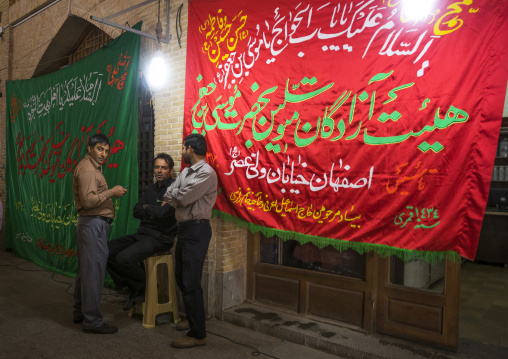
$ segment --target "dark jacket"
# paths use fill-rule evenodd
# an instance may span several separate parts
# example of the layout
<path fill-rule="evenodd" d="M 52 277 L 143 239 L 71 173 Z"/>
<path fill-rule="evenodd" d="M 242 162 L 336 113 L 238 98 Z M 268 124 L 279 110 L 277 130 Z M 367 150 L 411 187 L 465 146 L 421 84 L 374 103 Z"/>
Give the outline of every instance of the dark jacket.
<path fill-rule="evenodd" d="M 150 235 L 158 239 L 162 237 L 173 237 L 176 235 L 177 227 L 175 216 L 175 209 L 167 203 L 163 205 L 163 197 L 167 189 L 174 181 L 174 179 L 170 178 L 159 187 L 158 182 L 148 186 L 142 198 L 134 207 L 133 215 L 141 221 L 137 232 Z"/>

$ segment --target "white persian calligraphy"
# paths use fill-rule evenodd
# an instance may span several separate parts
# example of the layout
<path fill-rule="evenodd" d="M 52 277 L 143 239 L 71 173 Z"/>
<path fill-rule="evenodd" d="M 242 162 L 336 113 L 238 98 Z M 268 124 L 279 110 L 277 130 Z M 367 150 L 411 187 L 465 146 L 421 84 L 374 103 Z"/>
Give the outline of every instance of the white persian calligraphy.
<path fill-rule="evenodd" d="M 268 64 L 274 63 L 279 55 L 292 44 L 301 44 L 305 42 L 327 41 L 322 51 L 340 48 L 339 39 L 351 39 L 360 34 L 365 33 L 370 37 L 369 41 L 362 42 L 361 49 L 364 59 L 369 51 L 377 51 L 378 56 L 411 56 L 415 58 L 414 63 L 418 62 L 428 50 L 434 39 L 439 37 L 428 31 L 428 26 L 422 21 L 422 26 L 417 27 L 413 24 L 407 24 L 397 27 L 391 19 L 395 16 L 400 14 L 398 8 L 375 4 L 375 0 L 367 1 L 351 1 L 346 3 L 336 4 L 328 3 L 317 6 L 311 3 L 306 4 L 300 3 L 292 10 L 284 14 L 277 6 L 273 12 L 273 18 L 255 26 L 257 31 L 252 33 L 248 39 L 247 48 L 244 52 L 232 51 L 224 62 L 217 65 L 216 81 L 229 89 L 232 85 L 241 83 L 260 58 Z M 380 37 L 384 39 L 382 47 L 378 49 L 371 48 L 375 39 Z M 342 47 L 350 52 L 355 51 L 353 47 L 344 42 Z M 306 53 L 300 52 L 299 57 L 303 57 Z"/>
<path fill-rule="evenodd" d="M 374 166 L 371 166 L 368 171 L 368 175 L 364 177 L 351 179 L 346 173 L 352 168 L 341 159 L 332 163 L 329 172 L 320 174 L 305 172 L 307 169 L 307 164 L 300 155 L 294 160 L 287 156 L 286 160 L 277 168 L 260 166 L 260 162 L 259 151 L 246 156 L 242 158 L 240 150 L 236 147 L 232 147 L 229 152 L 231 159 L 229 170 L 225 175 L 230 177 L 236 171 L 245 171 L 245 177 L 249 180 L 257 179 L 266 181 L 267 184 L 271 185 L 275 183 L 279 183 L 283 185 L 281 192 L 285 193 L 288 187 L 291 193 L 298 194 L 302 193 L 302 186 L 307 186 L 313 192 L 315 192 L 330 188 L 337 192 L 342 189 L 360 189 L 365 187 L 370 190 L 374 172 Z"/>
<path fill-rule="evenodd" d="M 52 109 L 62 110 L 66 106 L 71 106 L 78 102 L 88 102 L 93 106 L 97 102 L 102 85 L 102 78 L 103 74 L 96 72 L 90 74 L 72 78 L 61 83 L 54 85 L 38 94 L 30 96 L 23 104 L 23 107 L 27 112 L 28 119 L 30 123 L 34 120 L 48 115 Z"/>

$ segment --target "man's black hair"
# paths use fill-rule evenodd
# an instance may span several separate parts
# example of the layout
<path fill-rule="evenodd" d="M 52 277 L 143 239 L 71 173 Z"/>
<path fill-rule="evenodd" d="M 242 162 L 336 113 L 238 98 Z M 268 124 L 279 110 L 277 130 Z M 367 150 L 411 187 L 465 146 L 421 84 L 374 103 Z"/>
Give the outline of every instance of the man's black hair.
<path fill-rule="evenodd" d="M 110 142 L 108 138 L 103 134 L 99 134 L 96 134 L 89 138 L 88 145 L 90 147 L 94 148 L 96 144 L 99 144 L 106 145 L 110 146 Z"/>
<path fill-rule="evenodd" d="M 174 161 L 170 155 L 166 153 L 159 153 L 154 159 L 154 166 L 157 159 L 162 159 L 167 163 L 169 170 L 173 169 L 174 165 Z"/>
<path fill-rule="evenodd" d="M 201 156 L 206 156 L 207 148 L 207 144 L 206 140 L 203 135 L 197 134 L 190 134 L 185 138 L 184 143 L 185 148 L 188 148 L 189 146 L 193 149 L 195 154 Z"/>

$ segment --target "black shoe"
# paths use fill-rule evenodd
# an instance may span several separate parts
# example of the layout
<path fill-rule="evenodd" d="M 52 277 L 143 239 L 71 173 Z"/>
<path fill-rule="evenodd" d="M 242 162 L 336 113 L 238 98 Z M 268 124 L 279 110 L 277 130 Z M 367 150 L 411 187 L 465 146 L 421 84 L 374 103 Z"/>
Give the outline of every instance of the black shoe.
<path fill-rule="evenodd" d="M 73 319 L 73 323 L 75 324 L 79 324 L 83 322 L 84 318 L 82 316 L 80 317 L 74 317 Z"/>
<path fill-rule="evenodd" d="M 84 334 L 85 333 L 100 334 L 113 334 L 117 332 L 118 332 L 118 328 L 113 326 L 107 325 L 109 324 L 104 323 L 102 326 L 94 328 L 88 329 L 83 329 Z"/>
<path fill-rule="evenodd" d="M 142 293 L 142 294 L 139 295 L 134 298 L 134 303 L 136 304 L 140 304 L 145 302 L 145 296 L 144 289 Z"/>
<path fill-rule="evenodd" d="M 144 301 L 144 294 L 145 290 L 143 287 L 143 289 L 131 292 L 129 298 L 123 308 L 124 311 L 128 311 L 133 308 L 136 304 L 145 302 Z"/>

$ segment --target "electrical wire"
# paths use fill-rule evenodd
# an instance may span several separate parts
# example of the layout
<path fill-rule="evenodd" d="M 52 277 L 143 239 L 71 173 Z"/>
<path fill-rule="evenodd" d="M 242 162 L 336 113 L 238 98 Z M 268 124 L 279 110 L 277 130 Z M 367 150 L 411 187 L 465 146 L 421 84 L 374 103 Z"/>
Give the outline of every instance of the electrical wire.
<path fill-rule="evenodd" d="M 140 10 L 133 15 L 128 21 L 130 22 L 131 21 L 136 17 L 137 17 L 142 13 L 152 8 L 156 5 L 156 3 L 152 3 L 154 4 L 147 5 L 141 10 Z"/>
<path fill-rule="evenodd" d="M 183 6 L 183 2 L 178 8 L 177 12 L 177 16 L 175 26 L 179 47 L 182 48 L 181 43 L 181 39 L 183 32 L 181 24 L 181 11 Z"/>
<path fill-rule="evenodd" d="M 57 273 L 47 269 L 24 269 L 19 267 L 20 265 L 15 264 L 9 265 L 11 264 L 0 264 L 0 267 L 14 267 L 18 270 L 28 272 L 46 272 L 51 273 L 51 278 L 54 282 L 67 285 L 65 292 L 67 294 L 73 296 L 74 294 L 68 291 L 74 286 L 73 280 L 71 277 L 71 283 L 66 281 L 58 280 L 54 277 Z M 127 300 L 128 294 L 124 292 L 120 292 L 117 290 L 110 288 L 104 288 L 109 290 L 104 294 L 104 289 L 102 295 L 104 300 L 111 303 L 115 303 Z M 112 296 L 118 298 L 118 300 L 109 300 L 103 297 L 107 297 Z"/>
<path fill-rule="evenodd" d="M 51 275 L 52 280 L 56 282 L 56 283 L 65 284 L 67 285 L 67 287 L 65 291 L 66 294 L 72 295 L 74 294 L 69 292 L 69 291 L 73 286 L 73 284 L 68 282 L 60 281 L 54 278 L 55 274 L 55 272 L 52 272 L 52 277 Z"/>
<path fill-rule="evenodd" d="M 53 40 L 54 39 L 51 39 L 41 44 L 37 47 L 19 58 L 19 59 L 14 61 L 12 62 L 20 61 L 18 60 L 20 59 L 24 59 L 25 58 L 29 55 L 36 51 L 41 47 Z M 102 0 L 96 4 L 89 10 L 86 12 L 84 17 L 90 13 L 93 10 L 100 4 L 107 0 Z M 34 65 L 32 66 L 26 66 L 27 69 L 29 67 L 35 67 L 38 65 Z M 2 68 L 0 70 L 1 71 L 8 68 L 6 67 Z M 25 67 L 19 67 L 21 68 L 25 68 Z M 19 69 L 17 68 L 12 68 L 15 69 Z"/>
<path fill-rule="evenodd" d="M 20 56 L 17 60 L 13 60 L 13 63 L 25 58 L 29 55 L 36 51 L 43 46 L 49 43 L 49 42 L 53 40 L 51 39 L 43 43 L 31 51 L 27 53 L 22 56 Z M 22 68 L 35 67 L 38 65 L 31 65 L 33 66 L 19 67 Z M 6 67 L 0 69 L 0 71 L 7 69 L 7 65 Z"/>
<path fill-rule="evenodd" d="M 68 58 L 73 55 L 72 54 L 70 55 L 64 56 L 60 58 L 51 60 L 45 62 L 39 63 L 36 65 L 25 66 L 13 67 L 12 70 L 16 70 L 28 68 L 32 68 L 36 67 L 40 65 L 46 65 L 51 63 L 57 61 L 67 58 Z M 45 43 L 42 44 L 37 48 L 33 50 L 21 57 L 17 60 L 14 60 L 13 63 L 17 62 L 20 59 L 24 58 L 34 52 L 39 48 L 42 46 L 53 40 L 50 40 Z M 109 43 L 103 46 L 104 47 L 115 40 L 117 40 L 112 38 L 113 32 L 113 31 L 109 33 L 105 32 L 110 38 L 111 40 Z M 93 44 L 92 46 L 86 47 L 81 50 L 86 50 L 94 46 Z M 8 66 L 1 68 L 0 67 L 0 71 L 6 70 Z M 31 72 L 31 71 L 24 74 L 23 75 L 23 76 Z"/>
<path fill-rule="evenodd" d="M 51 279 L 57 283 L 67 285 L 65 293 L 72 296 L 74 295 L 68 291 L 73 287 L 73 283 L 69 283 L 65 281 L 60 281 L 55 278 L 55 272 L 45 269 L 23 269 L 18 266 L 20 265 L 12 264 L 13 265 L 0 264 L 0 267 L 14 267 L 19 270 L 29 272 L 34 271 L 38 271 L 47 272 L 51 273 Z M 276 357 L 260 351 L 260 350 L 255 347 L 235 341 L 228 337 L 209 331 L 207 333 L 227 340 L 233 343 L 253 350 L 251 353 L 252 356 L 258 356 L 263 355 L 270 358 L 279 359 Z M 102 293 L 103 300 L 107 301 L 111 303 L 117 303 L 123 301 L 127 299 L 127 293 L 119 292 L 113 289 L 109 289 L 109 293 Z M 103 297 L 107 297 L 112 296 L 118 299 L 116 300 L 109 300 Z"/>
<path fill-rule="evenodd" d="M 84 18 L 87 15 L 99 5 L 105 1 L 107 0 L 103 0 L 99 2 L 95 5 L 89 10 L 86 12 Z"/>
<path fill-rule="evenodd" d="M 47 41 L 39 45 L 39 46 L 20 57 L 16 60 L 13 60 L 13 64 L 23 59 L 27 58 L 28 56 L 47 44 L 53 40 L 54 39 L 51 39 Z M 13 67 L 12 70 L 16 70 L 26 68 L 35 68 L 40 65 L 45 65 L 55 61 L 63 59 L 64 57 L 61 58 L 56 60 L 51 60 L 44 63 L 39 63 L 35 65 L 17 67 Z M 83 17 L 84 18 L 94 10 L 95 8 L 106 0 L 102 0 L 96 4 L 87 11 Z M 26 76 L 25 75 L 29 74 L 34 71 L 29 71 L 20 76 L 21 80 L 22 79 Z M 110 38 L 113 38 L 114 29 L 110 33 L 106 32 Z M 3 68 L 0 68 L 0 71 L 7 69 L 7 66 Z M 137 14 L 132 17 L 134 18 Z M 70 57 L 70 55 L 65 57 Z"/>
<path fill-rule="evenodd" d="M 16 269 L 17 269 L 21 271 L 28 271 L 26 272 L 33 271 L 41 271 L 50 272 L 49 270 L 43 269 L 23 269 L 18 267 L 20 265 L 11 264 L 13 265 L 5 264 L 1 264 L 0 267 L 16 267 Z"/>
<path fill-rule="evenodd" d="M 252 352 L 251 353 L 252 356 L 256 356 L 263 355 L 269 357 L 269 358 L 278 359 L 277 357 L 269 355 L 269 354 L 262 352 L 261 352 L 256 348 L 252 346 L 241 343 L 233 340 L 225 336 L 215 333 L 208 331 L 206 332 L 208 333 L 216 336 L 230 341 L 235 344 L 248 348 L 255 350 Z"/>

